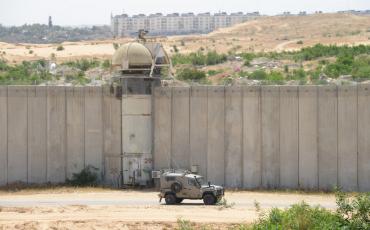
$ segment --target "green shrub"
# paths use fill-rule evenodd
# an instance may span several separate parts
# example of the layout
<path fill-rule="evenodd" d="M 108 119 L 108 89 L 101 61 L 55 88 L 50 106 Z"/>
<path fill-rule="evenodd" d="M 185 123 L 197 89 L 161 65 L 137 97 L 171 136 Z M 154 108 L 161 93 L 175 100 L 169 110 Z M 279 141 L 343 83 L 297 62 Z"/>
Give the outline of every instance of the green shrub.
<path fill-rule="evenodd" d="M 69 184 L 73 186 L 96 186 L 98 182 L 98 176 L 96 172 L 98 169 L 90 165 L 86 167 L 79 173 L 75 173 L 73 174 L 71 179 L 67 179 L 67 184 Z"/>
<path fill-rule="evenodd" d="M 298 40 L 296 44 L 302 45 L 303 43 L 303 41 L 301 39 L 299 42 Z"/>
<path fill-rule="evenodd" d="M 280 72 L 275 71 L 271 71 L 267 76 L 267 80 L 271 83 L 278 84 L 282 84 L 285 79 L 283 74 Z"/>
<path fill-rule="evenodd" d="M 65 48 L 61 45 L 59 45 L 56 50 L 59 51 L 63 51 L 64 49 Z"/>
<path fill-rule="evenodd" d="M 206 78 L 206 76 L 205 72 L 198 70 L 194 68 L 185 68 L 181 70 L 180 71 L 177 75 L 177 78 L 181 80 L 188 81 L 199 81 Z"/>
<path fill-rule="evenodd" d="M 264 70 L 257 70 L 252 73 L 251 74 L 249 77 L 249 79 L 260 80 L 266 80 L 268 75 L 267 74 Z"/>
<path fill-rule="evenodd" d="M 179 50 L 175 44 L 173 47 L 174 52 L 177 53 L 179 52 Z"/>
<path fill-rule="evenodd" d="M 370 230 L 370 193 L 357 195 L 354 199 L 351 199 L 344 193 L 337 191 L 336 195 L 337 211 L 333 212 L 320 207 L 312 207 L 303 202 L 299 204 L 292 205 L 290 208 L 283 210 L 275 208 L 270 211 L 267 215 L 261 212 L 260 208 L 256 208 L 259 213 L 261 214 L 259 220 L 251 227 L 241 226 L 236 229 L 247 229 L 260 230 L 271 229 L 308 230 L 319 230 L 323 229 L 332 230 L 340 229 L 347 230 Z"/>
<path fill-rule="evenodd" d="M 88 60 L 90 59 L 82 59 L 74 61 L 69 61 L 61 64 L 64 65 L 71 67 L 77 68 L 83 71 L 87 71 L 87 70 L 92 68 L 99 67 L 100 66 L 100 62 L 98 60 L 94 59 Z"/>
<path fill-rule="evenodd" d="M 107 59 L 103 61 L 102 66 L 104 69 L 109 69 L 111 66 L 111 61 L 108 59 Z"/>
<path fill-rule="evenodd" d="M 172 62 L 174 66 L 184 64 L 190 64 L 195 66 L 210 65 L 214 65 L 222 63 L 226 61 L 227 61 L 227 55 L 223 54 L 218 54 L 217 52 L 213 51 L 209 52 L 205 54 L 200 51 L 195 53 L 191 53 L 187 55 L 181 54 L 176 54 L 172 56 Z"/>
<path fill-rule="evenodd" d="M 177 220 L 178 228 L 176 229 L 181 230 L 193 230 L 194 228 L 192 226 L 191 222 L 187 220 L 179 219 Z"/>
<path fill-rule="evenodd" d="M 340 218 L 341 225 L 343 226 L 343 229 L 357 229 L 370 230 L 370 193 L 356 195 L 354 199 L 350 199 L 346 194 L 340 191 L 336 191 L 336 202 L 338 207 L 337 210 L 337 214 Z"/>
<path fill-rule="evenodd" d="M 288 209 L 282 210 L 275 208 L 270 211 L 266 216 L 261 217 L 258 222 L 251 228 L 255 230 L 274 229 L 292 229 L 303 230 L 308 229 L 312 230 L 331 229 L 340 229 L 341 225 L 340 218 L 333 213 L 323 208 L 317 207 L 310 207 L 307 203 L 302 202 L 302 203 L 293 205 Z"/>
<path fill-rule="evenodd" d="M 113 47 L 116 51 L 120 46 L 118 43 L 113 43 Z"/>

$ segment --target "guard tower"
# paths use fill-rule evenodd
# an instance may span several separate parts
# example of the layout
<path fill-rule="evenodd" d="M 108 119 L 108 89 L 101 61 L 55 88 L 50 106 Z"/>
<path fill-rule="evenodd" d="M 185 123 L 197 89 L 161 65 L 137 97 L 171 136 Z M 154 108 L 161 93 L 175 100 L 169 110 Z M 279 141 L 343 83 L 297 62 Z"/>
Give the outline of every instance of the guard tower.
<path fill-rule="evenodd" d="M 138 41 L 125 44 L 118 48 L 113 56 L 112 67 L 114 71 L 113 82 L 121 89 L 118 96 L 122 98 L 122 109 L 121 113 L 122 119 L 122 129 L 121 180 L 122 185 L 139 185 L 146 186 L 151 180 L 151 175 L 153 158 L 152 151 L 152 94 L 154 87 L 161 85 L 161 76 L 171 73 L 171 64 L 169 59 L 161 44 L 155 43 L 148 43 L 143 37 L 143 31 L 140 31 Z"/>

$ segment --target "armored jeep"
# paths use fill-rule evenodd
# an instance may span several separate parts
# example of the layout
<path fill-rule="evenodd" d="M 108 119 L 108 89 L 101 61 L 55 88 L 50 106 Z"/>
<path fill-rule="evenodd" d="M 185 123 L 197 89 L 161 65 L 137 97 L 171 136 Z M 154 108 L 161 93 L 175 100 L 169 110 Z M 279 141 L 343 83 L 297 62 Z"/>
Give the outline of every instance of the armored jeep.
<path fill-rule="evenodd" d="M 212 185 L 209 181 L 208 184 L 204 184 L 202 176 L 194 174 L 188 171 L 184 170 L 168 170 L 161 173 L 160 180 L 160 203 L 163 197 L 167 205 L 171 205 L 181 203 L 185 199 L 190 199 L 194 200 L 199 199 L 203 199 L 204 205 L 213 205 L 217 203 L 224 195 L 224 189 L 222 186 Z"/>

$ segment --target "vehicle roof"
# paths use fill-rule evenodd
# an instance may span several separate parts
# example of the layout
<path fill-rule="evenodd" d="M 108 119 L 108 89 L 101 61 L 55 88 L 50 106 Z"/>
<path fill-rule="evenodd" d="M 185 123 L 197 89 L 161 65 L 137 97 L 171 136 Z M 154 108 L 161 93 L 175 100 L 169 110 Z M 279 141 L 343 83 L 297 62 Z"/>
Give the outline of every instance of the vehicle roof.
<path fill-rule="evenodd" d="M 195 174 L 190 174 L 175 172 L 168 172 L 163 174 L 166 176 L 178 177 L 182 177 L 184 176 L 188 178 L 192 178 L 196 177 L 198 178 L 202 178 L 202 176 Z"/>

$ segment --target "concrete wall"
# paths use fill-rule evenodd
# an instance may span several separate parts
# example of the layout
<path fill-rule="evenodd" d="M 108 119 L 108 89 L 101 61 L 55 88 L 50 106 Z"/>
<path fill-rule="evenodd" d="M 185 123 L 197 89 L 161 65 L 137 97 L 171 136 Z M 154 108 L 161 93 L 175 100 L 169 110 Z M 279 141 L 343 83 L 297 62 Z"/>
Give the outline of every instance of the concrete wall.
<path fill-rule="evenodd" d="M 118 185 L 119 173 L 119 159 L 121 152 L 121 101 L 112 95 L 109 88 L 103 87 L 70 87 L 48 86 L 0 86 L 0 185 L 21 181 L 29 183 L 44 183 L 48 182 L 57 183 L 64 182 L 66 178 L 71 178 L 73 173 L 80 172 L 86 165 L 91 165 L 97 168 L 102 182 L 113 185 Z"/>
<path fill-rule="evenodd" d="M 155 89 L 152 105 L 146 104 L 139 106 L 137 113 L 144 114 L 147 109 L 153 112 L 153 160 L 155 169 L 172 168 L 188 168 L 196 164 L 200 173 L 210 181 L 230 187 L 241 188 L 275 188 L 330 189 L 337 185 L 348 191 L 370 191 L 370 85 L 354 86 L 242 86 L 234 87 L 208 86 L 160 88 Z M 0 185 L 21 181 L 31 183 L 62 182 L 88 165 L 96 166 L 102 183 L 117 186 L 119 182 L 120 160 L 123 146 L 135 150 L 135 142 L 127 143 L 120 133 L 127 131 L 137 132 L 138 136 L 146 130 L 134 130 L 134 124 L 122 125 L 122 114 L 130 116 L 124 112 L 125 103 L 140 104 L 141 98 L 134 98 L 123 102 L 114 96 L 109 87 L 4 86 L 0 86 Z"/>
<path fill-rule="evenodd" d="M 193 165 L 197 165 L 200 172 L 212 182 L 235 188 L 289 188 L 330 190 L 337 185 L 348 191 L 370 191 L 370 85 L 355 86 L 247 86 L 231 87 L 209 86 L 157 88 L 154 94 L 154 169 L 177 167 L 189 169 Z"/>

